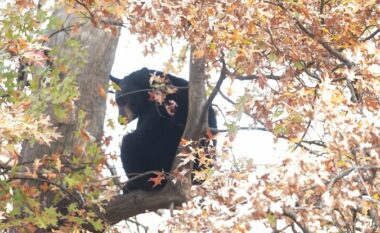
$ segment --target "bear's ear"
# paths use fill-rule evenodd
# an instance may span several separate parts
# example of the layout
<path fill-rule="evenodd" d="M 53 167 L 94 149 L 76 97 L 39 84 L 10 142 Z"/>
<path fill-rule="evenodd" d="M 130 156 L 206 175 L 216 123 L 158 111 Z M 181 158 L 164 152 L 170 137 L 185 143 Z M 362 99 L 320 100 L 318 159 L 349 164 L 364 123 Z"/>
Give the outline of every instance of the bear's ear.
<path fill-rule="evenodd" d="M 144 72 L 149 72 L 149 69 L 145 67 L 144 67 L 140 70 Z"/>
<path fill-rule="evenodd" d="M 115 77 L 111 75 L 109 75 L 110 80 L 119 86 L 120 86 L 122 80 Z"/>

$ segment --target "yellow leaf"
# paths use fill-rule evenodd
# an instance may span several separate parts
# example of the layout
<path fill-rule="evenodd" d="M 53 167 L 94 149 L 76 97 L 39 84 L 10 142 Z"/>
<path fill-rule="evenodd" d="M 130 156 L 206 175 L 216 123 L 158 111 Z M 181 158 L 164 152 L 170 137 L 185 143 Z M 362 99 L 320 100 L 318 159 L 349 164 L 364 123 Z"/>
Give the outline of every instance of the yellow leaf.
<path fill-rule="evenodd" d="M 335 91 L 334 91 L 331 97 L 331 102 L 334 104 L 340 104 L 342 103 L 344 98 L 342 94 L 343 93 L 341 93 L 337 90 Z"/>
<path fill-rule="evenodd" d="M 296 137 L 294 138 L 289 138 L 289 141 L 293 143 L 297 143 L 301 140 L 300 139 Z"/>
<path fill-rule="evenodd" d="M 114 11 L 115 15 L 119 18 L 121 18 L 123 16 L 124 12 L 123 8 L 119 5 L 114 9 Z"/>
<path fill-rule="evenodd" d="M 340 160 L 337 162 L 337 166 L 340 167 L 346 167 L 347 164 L 346 161 L 342 160 Z"/>

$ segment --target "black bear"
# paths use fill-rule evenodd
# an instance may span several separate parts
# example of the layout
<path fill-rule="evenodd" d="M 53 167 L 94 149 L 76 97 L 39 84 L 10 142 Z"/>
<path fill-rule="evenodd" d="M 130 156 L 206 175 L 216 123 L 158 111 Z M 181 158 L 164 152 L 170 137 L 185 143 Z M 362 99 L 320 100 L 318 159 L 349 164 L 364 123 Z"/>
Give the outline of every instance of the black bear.
<path fill-rule="evenodd" d="M 119 114 L 126 117 L 129 122 L 138 117 L 136 130 L 124 136 L 121 147 L 121 157 L 124 169 L 129 179 L 123 190 L 125 194 L 137 189 L 148 191 L 159 189 L 166 183 L 166 178 L 158 185 L 153 183 L 151 179 L 158 175 L 151 172 L 162 172 L 166 173 L 170 172 L 172 164 L 176 151 L 184 130 L 187 118 L 188 106 L 188 83 L 186 80 L 158 71 L 143 68 L 132 73 L 122 79 L 118 79 L 110 75 L 110 79 L 120 87 L 120 90 L 116 92 L 116 102 L 119 108 Z M 167 93 L 164 99 L 165 103 L 158 103 L 152 100 L 152 76 L 157 77 L 164 77 L 166 81 L 166 85 L 177 88 L 175 92 Z M 217 129 L 217 123 L 214 110 L 210 107 L 208 110 L 208 124 L 211 129 Z M 194 168 L 199 170 L 199 165 L 195 163 Z M 194 183 L 200 183 L 194 180 Z"/>

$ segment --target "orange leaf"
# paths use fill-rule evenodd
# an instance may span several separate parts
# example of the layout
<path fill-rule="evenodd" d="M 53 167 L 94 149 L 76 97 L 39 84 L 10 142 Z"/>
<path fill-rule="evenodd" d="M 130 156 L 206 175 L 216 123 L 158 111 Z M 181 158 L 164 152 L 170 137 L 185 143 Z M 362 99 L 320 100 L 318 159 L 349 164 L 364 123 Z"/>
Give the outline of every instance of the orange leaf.
<path fill-rule="evenodd" d="M 106 93 L 104 89 L 100 84 L 98 87 L 98 90 L 99 96 L 105 99 L 106 97 Z"/>
<path fill-rule="evenodd" d="M 40 190 L 42 190 L 44 192 L 48 191 L 49 187 L 49 185 L 45 182 L 39 186 Z"/>
<path fill-rule="evenodd" d="M 162 180 L 165 180 L 166 178 L 163 172 L 155 172 L 153 173 L 157 176 L 152 178 L 151 178 L 148 180 L 153 182 L 153 187 L 157 186 L 162 184 Z"/>

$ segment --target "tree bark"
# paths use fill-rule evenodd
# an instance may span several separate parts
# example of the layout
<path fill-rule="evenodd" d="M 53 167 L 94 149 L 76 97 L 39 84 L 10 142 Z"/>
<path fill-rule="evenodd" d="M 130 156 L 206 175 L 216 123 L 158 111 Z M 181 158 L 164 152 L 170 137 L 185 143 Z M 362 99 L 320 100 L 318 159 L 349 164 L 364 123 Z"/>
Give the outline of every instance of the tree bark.
<path fill-rule="evenodd" d="M 103 130 L 106 108 L 106 97 L 99 95 L 99 87 L 107 89 L 108 77 L 112 67 L 118 40 L 118 36 L 114 36 L 110 33 L 95 27 L 89 21 L 81 25 L 78 32 L 74 36 L 81 44 L 83 49 L 87 54 L 87 62 L 77 76 L 77 83 L 79 87 L 80 97 L 75 103 L 76 113 L 80 108 L 87 113 L 85 119 L 89 123 L 86 129 L 94 138 L 99 143 L 103 134 Z M 70 151 L 75 146 L 76 142 L 74 135 L 78 123 L 77 114 L 73 114 L 73 117 L 67 121 L 63 122 L 56 120 L 52 114 L 49 114 L 54 124 L 57 128 L 62 137 L 52 143 L 50 147 L 45 145 L 35 144 L 33 145 L 24 141 L 21 153 L 21 157 L 19 162 L 27 164 L 45 155 L 50 155 L 54 153 L 61 153 Z M 63 25 L 57 29 L 57 33 L 52 33 L 53 36 L 48 40 L 48 47 L 58 47 L 58 53 L 63 56 L 68 50 L 64 45 L 66 40 L 71 39 L 70 25 L 71 26 L 79 22 L 80 18 L 72 14 L 67 15 L 63 8 L 54 12 L 53 15 L 65 21 Z M 40 200 L 44 207 L 51 205 L 49 195 L 45 193 Z M 69 67 L 69 69 L 78 69 L 78 67 Z"/>

